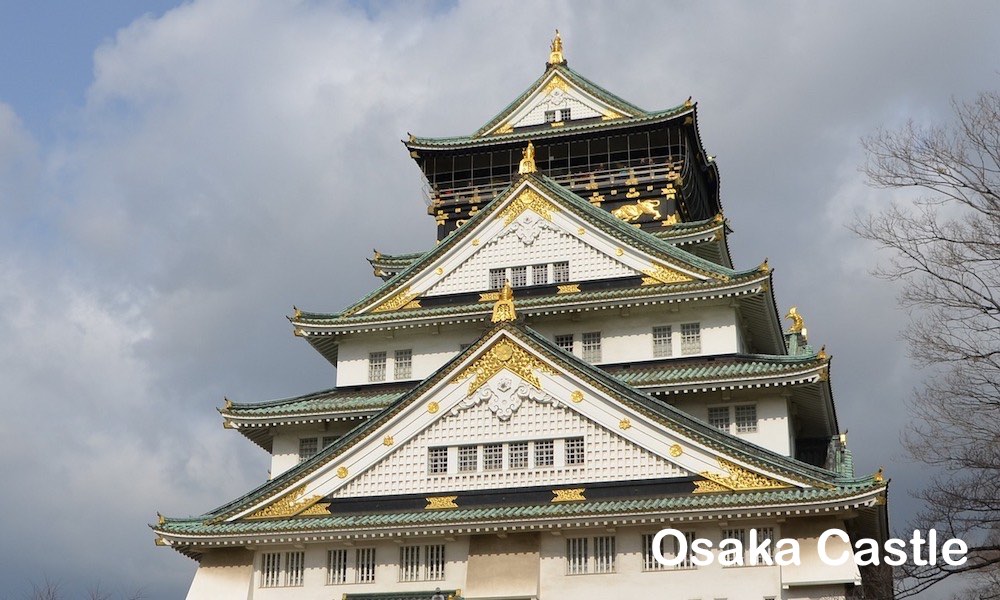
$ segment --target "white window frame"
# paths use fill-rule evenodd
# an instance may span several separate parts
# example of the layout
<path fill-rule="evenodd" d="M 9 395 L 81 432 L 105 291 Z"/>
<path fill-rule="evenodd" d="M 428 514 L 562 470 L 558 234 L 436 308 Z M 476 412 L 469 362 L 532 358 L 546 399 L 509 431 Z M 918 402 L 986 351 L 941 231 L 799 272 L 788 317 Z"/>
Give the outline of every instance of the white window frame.
<path fill-rule="evenodd" d="M 479 445 L 463 445 L 458 447 L 458 452 L 457 469 L 459 473 L 476 473 L 479 469 L 478 463 L 479 451 Z M 471 454 L 471 463 L 470 461 Z"/>
<path fill-rule="evenodd" d="M 582 435 L 576 437 L 566 438 L 564 442 L 564 461 L 566 466 L 581 466 L 585 464 L 586 460 L 586 452 L 585 439 Z"/>
<path fill-rule="evenodd" d="M 376 561 L 376 549 L 373 547 L 357 548 L 355 554 L 355 573 L 354 582 L 360 584 L 375 583 L 377 562 Z"/>
<path fill-rule="evenodd" d="M 383 351 L 369 353 L 368 378 L 368 382 L 382 382 L 386 381 L 387 372 L 387 352 Z"/>
<path fill-rule="evenodd" d="M 442 475 L 448 473 L 448 447 L 430 447 L 428 450 L 428 474 L 433 475 Z"/>
<path fill-rule="evenodd" d="M 711 426 L 723 432 L 730 433 L 732 429 L 732 409 L 731 405 L 720 405 L 716 406 L 711 406 L 707 407 L 707 423 Z M 723 412 L 725 413 L 724 422 L 720 417 Z M 713 413 L 716 415 L 713 418 Z"/>
<path fill-rule="evenodd" d="M 589 563 L 589 553 L 588 548 L 589 538 L 585 537 L 567 538 L 566 563 L 566 575 L 580 575 L 588 573 Z"/>
<path fill-rule="evenodd" d="M 532 452 L 535 467 L 554 467 L 555 463 L 554 440 L 537 440 L 533 442 L 533 448 Z"/>
<path fill-rule="evenodd" d="M 504 467 L 504 443 L 483 444 L 483 471 L 502 471 Z"/>
<path fill-rule="evenodd" d="M 512 470 L 526 469 L 529 467 L 530 447 L 529 442 L 510 442 L 508 449 L 508 468 Z"/>
<path fill-rule="evenodd" d="M 394 351 L 394 360 L 393 369 L 394 379 L 399 380 L 410 379 L 412 375 L 413 354 L 412 349 L 398 349 Z"/>
<path fill-rule="evenodd" d="M 569 334 L 560 334 L 554 336 L 554 343 L 559 347 L 570 354 L 574 354 L 574 347 L 575 335 L 571 333 Z"/>
<path fill-rule="evenodd" d="M 654 358 L 667 358 L 673 356 L 672 345 L 672 327 L 668 325 L 666 326 L 654 326 L 652 330 L 653 354 Z"/>
<path fill-rule="evenodd" d="M 757 433 L 759 429 L 759 418 L 757 412 L 757 405 L 753 403 L 749 404 L 736 404 L 733 408 L 735 430 L 737 434 Z M 747 412 L 752 413 L 752 418 L 748 418 Z M 741 411 L 745 412 L 741 416 Z"/>
<path fill-rule="evenodd" d="M 346 584 L 348 581 L 348 573 L 349 569 L 348 560 L 348 550 L 344 548 L 342 549 L 329 549 L 327 553 L 327 585 L 335 585 Z"/>
<path fill-rule="evenodd" d="M 702 353 L 701 327 L 699 322 L 693 323 L 685 323 L 681 324 L 681 355 L 694 355 Z"/>
<path fill-rule="evenodd" d="M 283 571 L 283 587 L 300 587 L 304 585 L 305 559 L 305 551 L 290 551 L 285 553 L 284 557 L 285 561 L 285 567 Z"/>
<path fill-rule="evenodd" d="M 268 552 L 266 553 L 261 553 L 261 575 L 259 585 L 262 588 L 281 587 L 282 576 L 282 553 L 278 552 Z"/>
<path fill-rule="evenodd" d="M 602 343 L 601 332 L 586 332 L 582 334 L 582 359 L 587 362 L 593 363 L 602 362 Z"/>
<path fill-rule="evenodd" d="M 319 439 L 315 437 L 299 438 L 299 448 L 298 453 L 299 463 L 304 462 L 318 453 L 320 449 L 319 446 Z"/>

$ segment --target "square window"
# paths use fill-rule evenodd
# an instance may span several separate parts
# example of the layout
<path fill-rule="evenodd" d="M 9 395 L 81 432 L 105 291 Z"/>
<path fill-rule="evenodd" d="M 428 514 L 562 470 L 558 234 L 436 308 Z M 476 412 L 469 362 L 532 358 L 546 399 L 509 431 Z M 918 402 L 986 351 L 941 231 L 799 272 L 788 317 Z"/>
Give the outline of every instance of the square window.
<path fill-rule="evenodd" d="M 347 582 L 347 558 L 348 554 L 346 549 L 328 550 L 327 575 L 327 584 L 342 584 Z"/>
<path fill-rule="evenodd" d="M 375 548 L 359 548 L 356 550 L 355 573 L 355 583 L 375 583 Z"/>
<path fill-rule="evenodd" d="M 378 382 L 385 381 L 386 377 L 386 364 L 387 356 L 386 352 L 373 352 L 369 354 L 369 365 L 368 378 L 369 382 Z"/>
<path fill-rule="evenodd" d="M 601 342 L 601 332 L 589 332 L 582 335 L 582 342 L 583 360 L 593 363 L 602 361 Z"/>
<path fill-rule="evenodd" d="M 681 325 L 681 351 L 682 355 L 701 354 L 700 323 L 688 323 Z"/>
<path fill-rule="evenodd" d="M 486 444 L 483 448 L 483 469 L 486 471 L 495 471 L 503 469 L 503 444 Z"/>
<path fill-rule="evenodd" d="M 317 454 L 318 450 L 318 438 L 300 438 L 299 443 L 299 462 L 303 462 L 308 459 Z"/>
<path fill-rule="evenodd" d="M 565 283 L 570 280 L 569 263 L 570 262 L 566 261 L 553 263 L 553 283 Z"/>
<path fill-rule="evenodd" d="M 409 379 L 412 375 L 412 349 L 405 349 L 403 350 L 396 350 L 394 353 L 394 378 L 398 380 L 403 379 Z"/>
<path fill-rule="evenodd" d="M 548 272 L 549 268 L 549 264 L 540 264 L 531 266 L 531 273 L 532 285 L 541 285 L 549 283 L 549 276 Z"/>
<path fill-rule="evenodd" d="M 511 268 L 511 286 L 514 288 L 527 287 L 527 266 L 519 266 Z"/>
<path fill-rule="evenodd" d="M 506 268 L 495 268 L 489 270 L 489 288 L 491 289 L 498 290 L 502 288 L 507 279 Z"/>
<path fill-rule="evenodd" d="M 528 442 L 513 442 L 509 444 L 509 469 L 524 469 L 528 467 L 528 463 L 529 449 Z"/>
<path fill-rule="evenodd" d="M 460 446 L 458 449 L 458 472 L 475 472 L 478 468 L 478 447 L 474 445 L 470 445 L 468 446 Z"/>
<path fill-rule="evenodd" d="M 725 432 L 730 432 L 730 413 L 728 405 L 721 407 L 708 407 L 708 421 L 711 426 Z"/>
<path fill-rule="evenodd" d="M 549 467 L 554 465 L 554 440 L 543 440 L 534 442 L 534 447 L 535 467 Z"/>
<path fill-rule="evenodd" d="M 566 465 L 583 465 L 585 461 L 585 448 L 583 436 L 565 439 L 565 461 Z"/>
<path fill-rule="evenodd" d="M 555 335 L 555 344 L 562 349 L 568 353 L 573 354 L 574 334 L 566 334 L 564 335 Z"/>
<path fill-rule="evenodd" d="M 758 431 L 758 423 L 756 405 L 751 404 L 749 405 L 739 405 L 735 406 L 735 420 L 737 433 L 753 433 Z"/>
<path fill-rule="evenodd" d="M 544 112 L 545 122 L 548 123 L 557 122 L 557 110 L 547 110 Z"/>
<path fill-rule="evenodd" d="M 448 461 L 448 447 L 433 447 L 428 449 L 428 474 L 443 474 L 447 473 Z"/>
<path fill-rule="evenodd" d="M 672 356 L 672 328 L 669 326 L 660 326 L 652 328 L 653 344 L 653 354 L 655 358 L 662 358 Z"/>
<path fill-rule="evenodd" d="M 571 118 L 571 108 L 568 107 L 566 108 L 561 109 L 560 119 L 559 120 L 563 121 L 572 119 Z"/>

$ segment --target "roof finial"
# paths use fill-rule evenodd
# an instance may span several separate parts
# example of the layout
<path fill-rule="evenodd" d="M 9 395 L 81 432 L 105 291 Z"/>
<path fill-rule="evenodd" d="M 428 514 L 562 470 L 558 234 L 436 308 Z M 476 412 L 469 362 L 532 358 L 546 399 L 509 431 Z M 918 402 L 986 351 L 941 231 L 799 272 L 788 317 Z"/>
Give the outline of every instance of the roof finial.
<path fill-rule="evenodd" d="M 504 284 L 500 291 L 498 299 L 494 306 L 492 318 L 493 323 L 512 321 L 516 319 L 513 291 L 508 280 Z"/>
<path fill-rule="evenodd" d="M 563 53 L 563 43 L 558 29 L 556 29 L 555 37 L 553 39 L 551 43 L 548 64 L 551 65 L 561 64 L 566 62 Z"/>
<path fill-rule="evenodd" d="M 527 146 L 523 151 L 523 157 L 519 164 L 519 174 L 524 174 L 533 173 L 537 171 L 534 159 L 535 155 L 535 150 L 532 142 L 529 141 Z"/>
<path fill-rule="evenodd" d="M 790 333 L 799 333 L 804 331 L 804 321 L 801 315 L 797 311 L 797 306 L 792 306 L 788 311 L 784 318 L 792 320 L 792 325 L 789 330 Z"/>

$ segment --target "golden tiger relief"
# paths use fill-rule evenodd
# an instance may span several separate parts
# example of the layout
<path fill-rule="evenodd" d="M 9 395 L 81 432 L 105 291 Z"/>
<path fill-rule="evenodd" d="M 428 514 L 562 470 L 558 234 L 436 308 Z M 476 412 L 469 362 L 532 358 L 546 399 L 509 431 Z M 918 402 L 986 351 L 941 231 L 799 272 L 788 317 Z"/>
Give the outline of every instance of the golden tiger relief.
<path fill-rule="evenodd" d="M 627 222 L 635 221 L 644 214 L 651 215 L 654 220 L 659 220 L 661 216 L 657 208 L 660 204 L 660 199 L 650 199 L 646 200 L 639 200 L 633 205 L 625 205 L 611 211 L 615 217 Z"/>

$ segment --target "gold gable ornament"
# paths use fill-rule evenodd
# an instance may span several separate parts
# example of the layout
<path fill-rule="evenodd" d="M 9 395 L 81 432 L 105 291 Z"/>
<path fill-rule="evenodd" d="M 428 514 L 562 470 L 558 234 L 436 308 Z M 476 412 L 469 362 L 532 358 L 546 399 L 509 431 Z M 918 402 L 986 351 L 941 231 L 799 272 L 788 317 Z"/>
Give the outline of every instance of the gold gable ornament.
<path fill-rule="evenodd" d="M 516 316 L 513 291 L 508 280 L 505 283 L 493 308 L 492 322 L 497 323 L 517 320 Z"/>
<path fill-rule="evenodd" d="M 749 470 L 718 457 L 719 468 L 727 474 L 725 476 L 716 474 L 710 471 L 704 471 L 699 474 L 708 481 L 694 481 L 696 488 L 694 493 L 701 493 L 727 491 L 741 491 L 779 489 L 791 487 L 787 484 Z"/>

